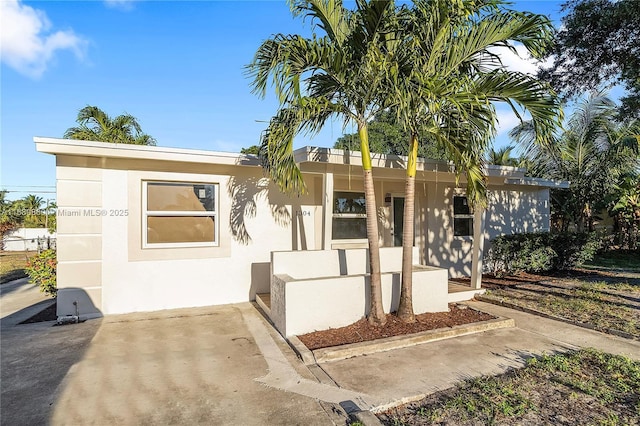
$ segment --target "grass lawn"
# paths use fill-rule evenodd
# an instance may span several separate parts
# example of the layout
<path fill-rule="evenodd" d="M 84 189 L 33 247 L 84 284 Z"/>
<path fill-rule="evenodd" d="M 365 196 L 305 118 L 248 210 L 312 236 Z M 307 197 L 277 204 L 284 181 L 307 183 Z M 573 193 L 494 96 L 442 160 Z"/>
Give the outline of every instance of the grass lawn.
<path fill-rule="evenodd" d="M 597 255 L 592 261 L 590 261 L 584 264 L 583 267 L 591 269 L 619 270 L 623 270 L 635 272 L 640 272 L 640 252 L 613 251 Z"/>
<path fill-rule="evenodd" d="M 8 282 L 9 281 L 20 278 L 25 277 L 24 269 L 28 259 L 36 254 L 36 252 L 12 252 L 2 251 L 0 254 L 0 283 Z"/>
<path fill-rule="evenodd" d="M 526 275 L 526 279 L 518 276 L 499 278 L 486 277 L 482 285 L 488 289 L 485 298 L 526 308 L 585 324 L 589 324 L 602 331 L 620 331 L 640 339 L 640 275 L 628 272 L 591 271 L 579 270 L 574 272 L 575 276 L 563 277 L 541 276 Z"/>
<path fill-rule="evenodd" d="M 526 367 L 493 377 L 482 377 L 465 381 L 453 388 L 433 394 L 419 401 L 377 415 L 385 425 L 411 425 L 444 424 L 467 425 L 490 424 L 506 425 L 519 424 L 573 424 L 638 425 L 640 417 L 640 363 L 623 357 L 592 350 L 583 350 L 575 352 L 529 359 Z"/>

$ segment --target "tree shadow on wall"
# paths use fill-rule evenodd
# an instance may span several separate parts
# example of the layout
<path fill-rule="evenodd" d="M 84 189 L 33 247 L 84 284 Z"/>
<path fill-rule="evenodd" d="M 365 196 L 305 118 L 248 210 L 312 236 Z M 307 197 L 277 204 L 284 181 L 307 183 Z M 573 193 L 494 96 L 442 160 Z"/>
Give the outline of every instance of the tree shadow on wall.
<path fill-rule="evenodd" d="M 227 189 L 231 199 L 230 226 L 233 238 L 240 243 L 247 246 L 252 240 L 246 226 L 246 219 L 255 218 L 257 214 L 258 202 L 261 199 L 267 200 L 271 214 L 277 224 L 284 227 L 290 224 L 291 220 L 291 215 L 285 204 L 280 201 L 276 201 L 270 195 L 271 191 L 275 189 L 270 186 L 269 178 L 262 177 L 249 177 L 239 179 L 235 177 L 231 177 L 228 182 Z"/>

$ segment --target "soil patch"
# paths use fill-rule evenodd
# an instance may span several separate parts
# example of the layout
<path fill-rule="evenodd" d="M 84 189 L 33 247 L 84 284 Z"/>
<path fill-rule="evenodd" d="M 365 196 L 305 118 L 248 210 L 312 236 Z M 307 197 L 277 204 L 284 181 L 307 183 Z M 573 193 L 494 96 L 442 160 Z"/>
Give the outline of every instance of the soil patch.
<path fill-rule="evenodd" d="M 54 302 L 53 304 L 46 308 L 24 321 L 19 324 L 28 324 L 49 321 L 53 321 L 57 320 L 57 302 Z"/>
<path fill-rule="evenodd" d="M 449 312 L 427 313 L 416 315 L 416 323 L 405 323 L 392 314 L 388 314 L 386 325 L 378 327 L 370 325 L 364 318 L 355 323 L 345 327 L 319 331 L 297 336 L 308 349 L 312 350 L 391 337 L 450 327 L 495 319 L 492 315 L 469 308 L 463 305 L 449 304 Z"/>

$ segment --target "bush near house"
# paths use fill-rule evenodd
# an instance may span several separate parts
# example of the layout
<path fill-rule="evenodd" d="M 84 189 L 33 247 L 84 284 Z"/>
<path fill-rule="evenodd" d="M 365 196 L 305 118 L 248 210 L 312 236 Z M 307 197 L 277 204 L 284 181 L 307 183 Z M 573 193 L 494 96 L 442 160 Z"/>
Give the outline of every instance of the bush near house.
<path fill-rule="evenodd" d="M 511 274 L 519 272 L 525 272 L 536 273 L 548 271 L 556 271 L 569 269 L 593 258 L 600 246 L 600 238 L 597 234 L 589 233 L 576 233 L 568 232 L 560 233 L 540 232 L 509 235 L 500 236 L 493 240 L 491 248 L 488 254 L 488 265 L 495 275 Z"/>
<path fill-rule="evenodd" d="M 42 292 L 53 297 L 57 296 L 56 268 L 57 268 L 56 250 L 45 250 L 40 253 L 29 260 L 25 269 L 32 282 L 40 286 Z"/>

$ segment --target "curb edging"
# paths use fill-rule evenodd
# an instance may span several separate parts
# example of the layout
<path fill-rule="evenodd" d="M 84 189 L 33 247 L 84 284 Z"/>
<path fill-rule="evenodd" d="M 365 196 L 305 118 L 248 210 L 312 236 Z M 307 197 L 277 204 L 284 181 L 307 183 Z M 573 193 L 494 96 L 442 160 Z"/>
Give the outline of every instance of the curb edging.
<path fill-rule="evenodd" d="M 395 336 L 376 340 L 318 349 L 311 351 L 295 336 L 286 337 L 289 344 L 306 365 L 311 365 L 351 358 L 357 356 L 370 354 L 408 347 L 431 342 L 502 328 L 515 327 L 515 322 L 512 318 L 498 317 L 491 320 L 445 328 L 430 330 L 403 336 Z"/>

